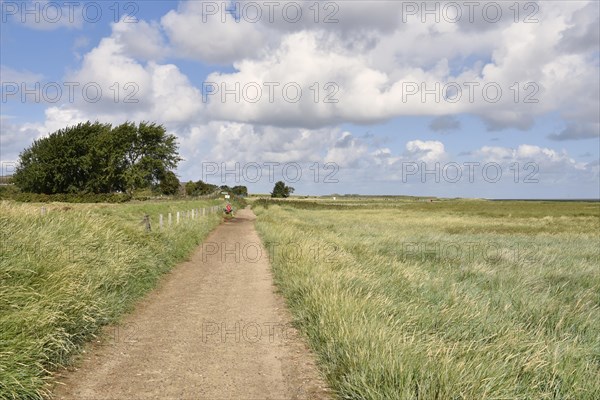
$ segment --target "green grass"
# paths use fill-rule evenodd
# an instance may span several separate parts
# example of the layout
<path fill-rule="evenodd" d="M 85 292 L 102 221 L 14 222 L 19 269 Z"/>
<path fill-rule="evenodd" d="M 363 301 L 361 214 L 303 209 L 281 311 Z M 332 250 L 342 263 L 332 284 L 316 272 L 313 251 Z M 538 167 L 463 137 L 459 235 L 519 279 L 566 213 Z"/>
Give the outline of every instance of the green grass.
<path fill-rule="evenodd" d="M 41 215 L 40 204 L 23 204 L 3 201 L 0 206 L 0 399 L 37 399 L 49 395 L 52 370 L 68 364 L 84 343 L 98 333 L 101 326 L 117 322 L 124 313 L 130 310 L 135 302 L 156 285 L 160 277 L 178 262 L 186 258 L 190 253 L 221 220 L 221 214 L 213 214 L 194 220 L 181 220 L 180 225 L 167 227 L 166 213 L 212 206 L 220 202 L 212 200 L 199 201 L 175 201 L 135 202 L 124 204 L 75 204 L 55 203 L 43 205 L 49 210 L 46 216 Z M 150 214 L 153 230 L 146 233 L 141 220 L 145 214 Z M 165 228 L 158 230 L 158 213 L 165 213 Z"/>
<path fill-rule="evenodd" d="M 275 205 L 256 202 L 257 227 L 270 252 L 277 285 L 285 297 L 297 323 L 318 356 L 321 368 L 339 397 L 346 399 L 600 399 L 600 203 L 496 202 L 470 200 L 433 202 L 387 201 L 356 203 L 350 208 L 332 206 L 332 202 L 311 206 L 292 201 Z"/>

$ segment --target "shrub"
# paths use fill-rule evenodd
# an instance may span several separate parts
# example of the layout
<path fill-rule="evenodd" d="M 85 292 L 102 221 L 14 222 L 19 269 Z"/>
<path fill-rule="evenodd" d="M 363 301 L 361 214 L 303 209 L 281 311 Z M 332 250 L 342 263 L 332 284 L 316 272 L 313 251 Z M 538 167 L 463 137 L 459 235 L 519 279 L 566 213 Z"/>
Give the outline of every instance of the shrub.
<path fill-rule="evenodd" d="M 122 203 L 131 200 L 131 195 L 123 193 L 94 194 L 92 193 L 68 194 L 52 194 L 54 195 L 31 193 L 19 193 L 12 194 L 10 198 L 16 201 L 23 202 L 56 202 L 79 203 Z"/>

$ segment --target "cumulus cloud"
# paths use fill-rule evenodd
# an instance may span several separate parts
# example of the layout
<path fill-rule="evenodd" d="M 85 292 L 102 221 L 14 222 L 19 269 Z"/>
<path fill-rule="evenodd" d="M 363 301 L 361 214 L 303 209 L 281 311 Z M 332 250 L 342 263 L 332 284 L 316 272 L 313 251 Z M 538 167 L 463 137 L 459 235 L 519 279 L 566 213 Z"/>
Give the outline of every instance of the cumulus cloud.
<path fill-rule="evenodd" d="M 86 96 L 84 91 L 69 107 L 80 111 L 92 119 L 101 119 L 111 122 L 130 120 L 156 120 L 166 124 L 185 122 L 190 123 L 202 112 L 202 100 L 200 90 L 193 86 L 175 64 L 161 64 L 151 61 L 143 64 L 128 54 L 126 50 L 130 48 L 129 42 L 123 40 L 121 25 L 115 24 L 116 33 L 110 37 L 102 39 L 98 46 L 84 56 L 81 68 L 68 76 L 68 80 L 92 87 L 91 93 Z M 99 97 L 93 87 L 99 87 L 101 92 Z M 139 49 L 152 53 L 153 49 Z"/>
<path fill-rule="evenodd" d="M 450 119 L 464 113 L 479 116 L 491 132 L 511 128 L 530 131 L 537 116 L 559 111 L 570 126 L 582 123 L 585 127 L 568 129 L 589 132 L 589 124 L 596 119 L 600 101 L 590 89 L 599 87 L 597 63 L 590 59 L 590 49 L 580 52 L 566 51 L 561 43 L 574 35 L 594 40 L 587 32 L 594 26 L 590 3 L 539 3 L 539 9 L 534 9 L 537 23 L 514 23 L 513 10 L 502 4 L 503 19 L 495 24 L 482 17 L 482 9 L 477 9 L 471 22 L 465 13 L 458 23 L 448 22 L 447 15 L 438 22 L 430 16 L 422 20 L 420 14 L 412 15 L 401 2 L 362 3 L 356 2 L 340 3 L 331 10 L 321 10 L 316 20 L 314 4 L 301 2 L 303 19 L 292 23 L 276 10 L 271 23 L 268 10 L 261 10 L 262 16 L 255 24 L 242 15 L 245 5 L 236 11 L 211 10 L 215 2 L 188 1 L 163 16 L 159 22 L 113 23 L 112 34 L 83 57 L 82 66 L 73 78 L 103 82 L 107 94 L 111 85 L 132 83 L 138 102 L 126 105 L 127 114 L 136 116 L 150 114 L 175 121 L 218 120 L 242 123 L 313 129 L 328 127 L 344 122 L 375 123 L 406 115 L 422 115 L 440 117 L 432 122 L 431 129 L 454 129 L 457 123 Z M 172 64 L 162 65 L 164 57 L 188 57 L 202 62 L 232 64 L 233 72 L 215 71 L 205 79 L 218 90 L 207 96 L 208 104 L 199 101 L 199 89 Z M 166 73 L 176 86 L 171 92 L 179 93 L 176 110 L 170 109 L 172 103 L 157 108 L 155 98 L 169 98 L 158 91 L 168 91 L 160 82 Z M 98 110 L 111 109 L 107 100 L 84 108 Z M 334 12 L 338 23 L 324 23 L 325 11 Z M 581 138 L 589 135 L 567 133 L 556 138 Z M 459 59 L 462 69 L 453 67 Z M 139 42 L 140 36 L 151 39 Z M 587 89 L 589 96 L 581 96 Z"/>
<path fill-rule="evenodd" d="M 235 72 L 211 74 L 207 79 L 231 90 L 237 84 L 242 85 L 269 82 L 287 83 L 293 81 L 303 89 L 305 95 L 297 102 L 290 103 L 280 93 L 272 103 L 265 95 L 258 101 L 212 101 L 208 107 L 211 117 L 218 118 L 228 115 L 240 122 L 316 128 L 344 121 L 360 123 L 376 122 L 404 115 L 421 115 L 446 116 L 469 113 L 480 116 L 490 131 L 512 128 L 527 130 L 532 128 L 535 117 L 583 102 L 581 92 L 598 87 L 597 68 L 585 54 L 563 54 L 556 49 L 563 30 L 568 28 L 564 14 L 578 11 L 575 5 L 545 5 L 539 9 L 539 23 L 487 24 L 494 26 L 478 33 L 478 40 L 474 41 L 472 32 L 446 22 L 402 24 L 389 33 L 373 32 L 360 52 L 350 51 L 340 31 L 318 29 L 287 32 L 269 53 L 259 53 L 260 57 L 233 62 Z M 336 103 L 314 101 L 311 88 L 317 82 L 322 86 L 330 81 L 336 84 Z M 477 60 L 459 70 L 451 69 L 450 60 L 473 57 Z M 587 100 L 589 109 L 600 106 L 598 99 L 592 94 Z M 419 45 L 426 39 L 429 46 Z"/>
<path fill-rule="evenodd" d="M 129 23 L 121 21 L 113 25 L 113 38 L 123 46 L 123 52 L 130 56 L 139 60 L 152 60 L 157 61 L 162 59 L 167 55 L 168 51 L 160 26 L 157 22 L 148 22 L 141 20 L 136 23 Z"/>
<path fill-rule="evenodd" d="M 254 24 L 243 19 L 236 21 L 233 15 L 224 12 L 225 23 L 220 17 L 220 10 L 218 16 L 207 14 L 207 3 L 219 8 L 226 3 L 199 1 L 189 1 L 181 4 L 177 11 L 173 10 L 162 17 L 161 23 L 168 36 L 174 52 L 178 55 L 214 64 L 227 64 L 248 57 L 257 55 L 266 41 L 266 35 Z"/>
<path fill-rule="evenodd" d="M 501 166 L 504 176 L 514 180 L 517 185 L 524 183 L 534 183 L 533 188 L 541 194 L 545 188 L 554 189 L 550 198 L 573 197 L 573 193 L 568 193 L 580 184 L 586 190 L 578 189 L 580 193 L 585 192 L 585 197 L 597 197 L 599 193 L 595 188 L 599 188 L 599 170 L 597 162 L 581 162 L 574 159 L 564 150 L 560 151 L 535 145 L 523 144 L 514 148 L 485 146 L 473 152 L 473 155 L 484 163 L 495 163 Z M 517 189 L 525 189 L 521 184 Z"/>
<path fill-rule="evenodd" d="M 560 151 L 535 145 L 523 144 L 514 148 L 491 146 L 484 146 L 473 152 L 473 155 L 484 162 L 494 162 L 499 164 L 506 165 L 513 163 L 534 163 L 539 168 L 541 173 L 548 173 L 582 171 L 586 170 L 586 163 L 578 162 L 568 155 L 566 151 Z"/>
<path fill-rule="evenodd" d="M 311 182 L 310 175 L 318 174 L 318 167 L 315 171 L 314 164 L 322 165 L 326 162 L 328 150 L 334 147 L 336 142 L 343 138 L 344 134 L 336 129 L 309 130 L 305 129 L 268 127 L 221 121 L 213 121 L 203 125 L 196 125 L 189 129 L 177 129 L 173 131 L 179 137 L 181 153 L 184 159 L 178 170 L 187 179 L 200 180 L 203 176 L 212 183 L 244 184 L 252 186 L 257 190 L 271 190 L 273 182 L 269 181 L 275 171 L 281 179 L 282 170 L 286 165 L 295 164 L 302 165 L 301 170 L 304 182 Z M 257 168 L 262 176 L 256 181 L 245 180 L 244 171 L 254 174 Z M 215 172 L 206 177 L 205 172 L 209 170 Z"/>
<path fill-rule="evenodd" d="M 50 107 L 45 110 L 44 123 L 34 122 L 19 123 L 14 119 L 5 115 L 0 115 L 0 161 L 12 160 L 16 160 L 19 154 L 35 140 L 44 137 L 53 132 L 78 123 L 87 121 L 89 118 L 84 114 L 76 109 L 56 107 Z"/>
<path fill-rule="evenodd" d="M 444 144 L 439 141 L 428 141 L 414 140 L 408 142 L 406 145 L 406 157 L 411 160 L 435 163 L 436 162 L 442 161 L 447 157 Z"/>
<path fill-rule="evenodd" d="M 324 161 L 327 162 L 334 163 L 344 168 L 351 167 L 355 168 L 366 163 L 365 156 L 368 152 L 368 146 L 359 139 L 355 138 L 350 132 L 343 132 L 341 137 L 340 137 L 334 142 L 332 147 L 328 151 Z"/>
<path fill-rule="evenodd" d="M 42 132 L 37 124 L 19 124 L 13 121 L 11 117 L 4 115 L 0 115 L 0 161 L 4 164 L 15 164 L 21 151 L 34 140 L 42 136 Z"/>

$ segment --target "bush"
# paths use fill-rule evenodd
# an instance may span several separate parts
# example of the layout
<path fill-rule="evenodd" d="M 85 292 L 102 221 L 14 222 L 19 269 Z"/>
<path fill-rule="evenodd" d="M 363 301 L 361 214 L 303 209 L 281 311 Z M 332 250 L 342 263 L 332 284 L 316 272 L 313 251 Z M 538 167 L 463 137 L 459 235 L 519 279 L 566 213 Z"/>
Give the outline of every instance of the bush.
<path fill-rule="evenodd" d="M 20 193 L 20 191 L 16 186 L 12 185 L 4 185 L 0 186 L 0 200 L 8 199 L 12 199 L 15 196 Z"/>
<path fill-rule="evenodd" d="M 131 196 L 127 194 L 121 193 L 97 194 L 90 193 L 72 194 L 55 194 L 51 195 L 32 193 L 15 193 L 10 197 L 6 197 L 19 202 L 56 202 L 79 203 L 122 203 L 131 200 Z"/>

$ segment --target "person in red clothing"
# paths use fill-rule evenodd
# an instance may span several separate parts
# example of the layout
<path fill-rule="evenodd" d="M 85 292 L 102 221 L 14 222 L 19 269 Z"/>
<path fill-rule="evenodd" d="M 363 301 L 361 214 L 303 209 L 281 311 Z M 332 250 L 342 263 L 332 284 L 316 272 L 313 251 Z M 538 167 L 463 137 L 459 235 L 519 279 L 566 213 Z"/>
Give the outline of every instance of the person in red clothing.
<path fill-rule="evenodd" d="M 231 204 L 228 203 L 226 206 L 225 211 L 226 214 L 231 214 L 232 210 L 232 208 Z"/>

